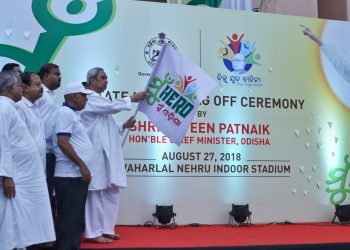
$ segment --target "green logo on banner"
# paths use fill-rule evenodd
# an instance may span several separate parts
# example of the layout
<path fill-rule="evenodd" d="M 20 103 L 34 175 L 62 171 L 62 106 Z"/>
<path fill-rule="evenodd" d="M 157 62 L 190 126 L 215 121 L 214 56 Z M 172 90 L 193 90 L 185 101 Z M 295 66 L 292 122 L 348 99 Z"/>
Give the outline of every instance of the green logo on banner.
<path fill-rule="evenodd" d="M 40 35 L 33 52 L 28 51 L 24 49 L 9 45 L 4 44 L 0 44 L 0 56 L 8 57 L 19 62 L 24 65 L 26 71 L 38 71 L 43 64 L 50 62 L 52 62 L 68 37 L 80 35 L 95 32 L 107 26 L 112 20 L 115 14 L 115 0 L 103 0 L 96 3 L 97 9 L 95 16 L 90 20 L 84 23 L 76 24 L 68 23 L 58 18 L 51 9 L 52 0 L 32 0 L 32 11 L 37 21 L 46 31 Z M 66 6 L 66 12 L 72 15 L 80 14 L 86 10 L 87 0 L 73 0 Z"/>
<path fill-rule="evenodd" d="M 332 188 L 328 187 L 326 188 L 326 192 L 330 193 L 330 200 L 331 204 L 335 205 L 340 204 L 346 199 L 346 195 L 350 192 L 350 188 L 348 185 L 346 188 L 346 178 L 347 178 L 350 167 L 350 162 L 348 161 L 349 155 L 346 155 L 344 158 L 345 166 L 342 168 L 336 168 L 332 169 L 329 173 L 330 180 L 327 180 L 325 184 L 330 185 L 337 183 L 339 184 L 338 188 Z"/>

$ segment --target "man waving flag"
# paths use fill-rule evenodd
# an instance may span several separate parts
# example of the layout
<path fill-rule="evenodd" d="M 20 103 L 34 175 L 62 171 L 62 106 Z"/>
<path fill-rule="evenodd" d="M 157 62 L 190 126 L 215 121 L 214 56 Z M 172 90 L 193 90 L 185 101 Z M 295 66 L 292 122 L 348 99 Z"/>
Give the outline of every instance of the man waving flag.
<path fill-rule="evenodd" d="M 157 128 L 172 141 L 178 145 L 180 145 L 193 118 L 200 103 L 212 90 L 216 88 L 217 84 L 211 77 L 198 66 L 186 58 L 178 52 L 166 44 L 164 44 L 148 82 L 147 93 L 147 97 L 139 105 L 138 110 L 144 113 Z"/>

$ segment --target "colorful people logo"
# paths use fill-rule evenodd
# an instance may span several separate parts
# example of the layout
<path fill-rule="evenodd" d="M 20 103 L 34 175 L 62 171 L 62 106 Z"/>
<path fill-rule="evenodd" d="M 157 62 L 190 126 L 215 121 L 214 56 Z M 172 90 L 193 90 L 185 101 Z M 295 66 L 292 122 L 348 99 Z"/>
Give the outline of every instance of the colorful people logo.
<path fill-rule="evenodd" d="M 196 79 L 191 76 L 179 76 L 178 80 L 172 77 L 170 73 L 166 73 L 164 77 L 154 76 L 151 80 L 148 86 L 147 92 L 147 96 L 145 100 L 148 105 L 152 106 L 157 104 L 156 111 L 162 113 L 166 117 L 168 121 L 176 125 L 177 126 L 181 126 L 182 120 L 191 114 L 195 107 L 199 103 L 195 103 L 197 99 L 197 93 L 198 87 L 195 83 Z"/>
<path fill-rule="evenodd" d="M 69 23 L 57 17 L 51 8 L 52 0 L 32 0 L 32 11 L 34 16 L 37 21 L 45 30 L 45 32 L 40 34 L 39 38 L 33 51 L 31 52 L 25 49 L 6 44 L 0 44 L 0 55 L 15 60 L 24 65 L 26 71 L 38 71 L 41 65 L 48 62 L 52 62 L 65 41 L 67 37 L 90 33 L 101 29 L 110 23 L 114 16 L 115 10 L 115 0 L 103 0 L 95 2 L 97 10 L 95 16 L 86 22 L 82 23 Z M 93 4 L 92 1 L 82 0 L 70 0 L 66 7 L 66 12 L 70 15 L 78 15 L 85 11 L 88 4 Z"/>
<path fill-rule="evenodd" d="M 197 98 L 197 92 L 198 86 L 193 82 L 197 80 L 191 77 L 193 76 L 188 76 L 184 75 L 183 77 L 181 76 L 179 76 L 179 80 L 175 82 L 175 88 L 184 96 L 190 101 L 193 103 Z"/>
<path fill-rule="evenodd" d="M 240 35 L 235 33 L 231 37 L 227 36 L 229 43 L 224 42 L 223 40 L 219 40 L 223 47 L 219 48 L 218 53 L 218 58 L 222 59 L 225 66 L 230 72 L 234 72 L 238 74 L 243 74 L 247 72 L 252 68 L 253 64 L 261 65 L 259 62 L 261 58 L 260 54 L 256 53 L 256 46 L 255 48 L 256 43 L 248 40 L 243 40 L 244 34 Z"/>
<path fill-rule="evenodd" d="M 163 78 L 159 76 L 153 77 L 148 87 L 147 92 L 148 94 L 146 98 L 146 102 L 150 105 L 153 105 L 161 99 L 160 97 L 164 91 L 166 85 L 173 86 L 176 90 L 172 90 L 172 93 L 174 93 L 174 96 L 185 98 L 190 102 L 194 104 L 197 99 L 197 93 L 198 87 L 196 83 L 195 84 L 196 79 L 191 76 L 179 76 L 178 80 L 176 80 L 170 76 L 170 73 L 167 73 Z"/>

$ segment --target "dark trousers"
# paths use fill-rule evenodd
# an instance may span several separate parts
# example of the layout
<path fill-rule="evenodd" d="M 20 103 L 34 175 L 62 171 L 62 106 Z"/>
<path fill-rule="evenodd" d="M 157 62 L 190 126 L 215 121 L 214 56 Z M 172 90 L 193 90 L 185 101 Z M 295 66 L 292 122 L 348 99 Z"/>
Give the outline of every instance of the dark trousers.
<path fill-rule="evenodd" d="M 46 250 L 47 248 L 42 247 L 38 245 L 31 245 L 33 246 L 28 246 L 24 249 L 29 250 Z"/>
<path fill-rule="evenodd" d="M 54 246 L 45 246 L 41 244 L 36 245 L 28 246 L 24 249 L 29 250 L 55 250 Z"/>
<path fill-rule="evenodd" d="M 80 177 L 76 178 L 62 177 L 54 177 L 54 185 L 56 194 L 57 204 L 58 216 L 56 224 L 56 236 L 57 240 L 56 242 L 57 250 L 76 250 L 80 249 L 80 242 L 83 230 L 84 222 L 85 205 L 86 203 L 88 188 L 88 183 L 84 182 Z"/>
<path fill-rule="evenodd" d="M 56 158 L 55 154 L 51 153 L 47 153 L 46 156 L 46 177 L 48 190 L 51 207 L 54 220 L 55 222 L 56 212 L 56 203 L 54 197 L 53 199 L 54 183 L 54 176 L 55 168 Z"/>

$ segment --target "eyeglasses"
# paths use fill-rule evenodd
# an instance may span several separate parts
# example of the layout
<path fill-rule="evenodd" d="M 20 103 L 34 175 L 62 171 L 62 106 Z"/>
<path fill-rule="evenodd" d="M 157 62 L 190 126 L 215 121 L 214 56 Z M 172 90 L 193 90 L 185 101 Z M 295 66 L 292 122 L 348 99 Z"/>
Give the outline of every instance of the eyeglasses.
<path fill-rule="evenodd" d="M 26 84 L 20 83 L 13 83 L 15 84 L 11 84 L 7 86 L 19 87 L 23 88 L 27 85 Z"/>

